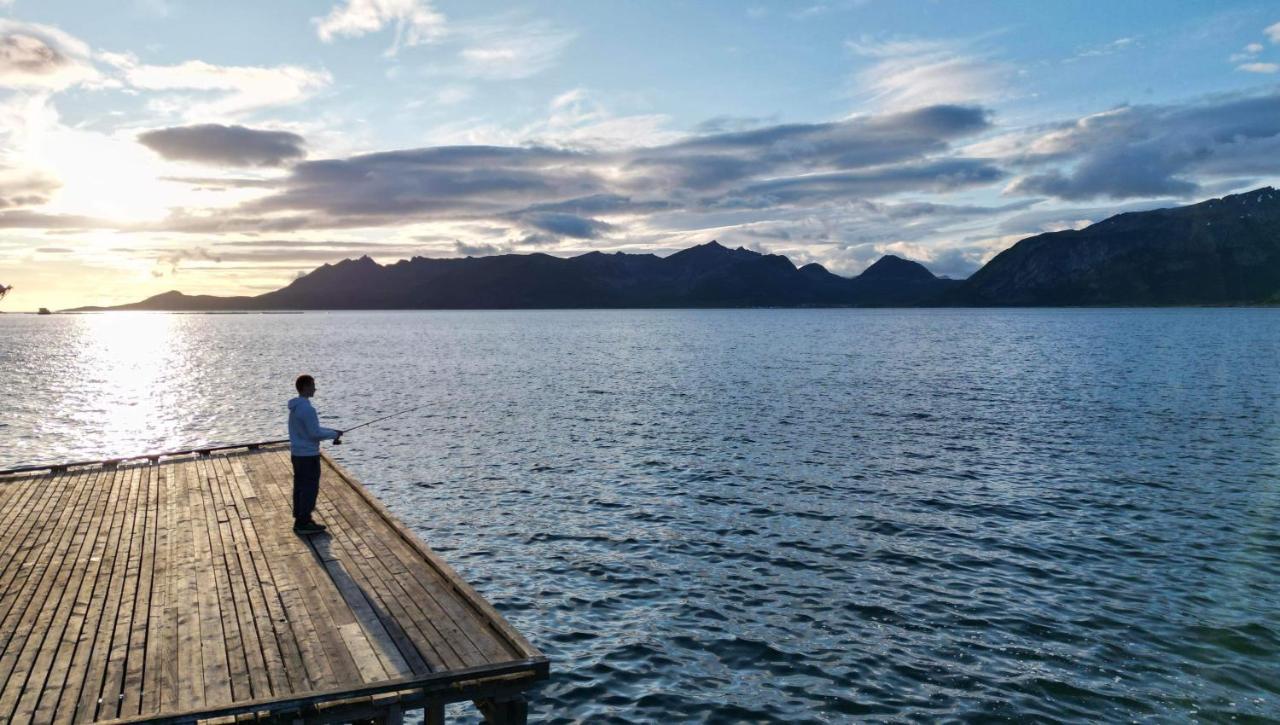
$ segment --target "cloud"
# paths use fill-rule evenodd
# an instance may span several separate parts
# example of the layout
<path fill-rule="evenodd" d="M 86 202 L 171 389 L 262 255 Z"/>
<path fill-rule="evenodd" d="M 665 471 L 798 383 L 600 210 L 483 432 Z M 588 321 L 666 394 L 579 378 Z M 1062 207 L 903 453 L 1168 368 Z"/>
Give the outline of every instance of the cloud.
<path fill-rule="evenodd" d="M 1280 22 L 1277 22 L 1264 29 L 1264 32 L 1273 44 L 1280 44 Z"/>
<path fill-rule="evenodd" d="M 1075 55 L 1071 60 L 1077 60 L 1083 58 L 1101 57 L 1115 54 L 1126 50 L 1133 46 L 1138 40 L 1132 37 L 1123 37 L 1102 45 L 1085 49 Z"/>
<path fill-rule="evenodd" d="M 1244 61 L 1256 56 L 1264 50 L 1264 45 L 1254 42 L 1246 45 L 1241 52 L 1232 54 L 1229 58 L 1229 61 L 1234 63 Z"/>
<path fill-rule="evenodd" d="M 258 130 L 236 125 L 203 124 L 190 126 L 159 129 L 139 134 L 138 141 L 167 159 L 228 166 L 279 166 L 287 162 L 303 158 L 305 139 L 291 132 Z"/>
<path fill-rule="evenodd" d="M 576 36 L 573 32 L 560 29 L 543 20 L 519 22 L 496 20 L 457 28 L 458 36 L 463 39 L 464 45 L 458 53 L 456 64 L 442 68 L 436 71 L 482 80 L 520 80 L 539 74 L 553 66 L 563 51 Z"/>
<path fill-rule="evenodd" d="M 578 239 L 594 239 L 615 229 L 614 225 L 600 220 L 568 213 L 554 212 L 538 212 L 519 216 L 520 221 L 537 229 L 556 235 Z"/>
<path fill-rule="evenodd" d="M 698 136 L 660 146 L 614 151 L 577 150 L 535 146 L 441 146 L 297 163 L 280 183 L 280 191 L 240 207 L 247 214 L 305 213 L 311 224 L 400 224 L 415 220 L 517 218 L 540 231 L 584 239 L 608 230 L 611 220 L 594 218 L 599 214 L 642 214 L 673 207 L 708 208 L 725 205 L 750 206 L 771 197 L 775 203 L 813 204 L 853 194 L 879 196 L 903 191 L 954 188 L 994 182 L 1003 174 L 982 159 L 929 160 L 930 156 L 947 152 L 949 141 L 989 129 L 987 111 L 973 107 L 939 106 L 901 113 L 875 115 L 822 124 L 787 124 L 739 132 Z"/>
<path fill-rule="evenodd" d="M 694 132 L 698 134 L 713 134 L 729 132 L 741 132 L 777 123 L 779 119 L 776 115 L 765 117 L 735 116 L 723 115 L 710 118 L 694 126 Z"/>
<path fill-rule="evenodd" d="M 452 85 L 441 88 L 435 92 L 435 100 L 438 105 L 445 106 L 456 105 L 469 100 L 474 96 L 474 91 L 470 86 Z"/>
<path fill-rule="evenodd" d="M 906 191 L 921 191 L 942 192 L 991 184 L 1007 176 L 1003 170 L 984 160 L 956 158 L 927 163 L 891 166 L 860 171 L 805 175 L 754 183 L 729 193 L 719 205 L 732 207 L 767 208 L 781 204 L 810 204 L 851 197 L 880 196 Z"/>
<path fill-rule="evenodd" d="M 177 94 L 151 103 L 155 110 L 194 119 L 210 118 L 215 119 L 248 114 L 262 109 L 300 103 L 333 81 L 328 71 L 288 65 L 270 67 L 250 66 L 221 66 L 195 60 L 167 66 L 138 64 L 132 56 L 114 56 L 111 61 L 120 68 L 126 81 L 134 88 L 155 91 L 193 91 L 201 95 Z"/>
<path fill-rule="evenodd" d="M 0 19 L 0 87 L 59 90 L 75 84 L 97 79 L 100 75 L 90 61 L 90 48 L 80 40 L 52 26 Z"/>
<path fill-rule="evenodd" d="M 858 117 L 837 122 L 814 124 L 783 124 L 741 132 L 703 135 L 662 147 L 638 151 L 627 168 L 639 174 L 630 185 L 642 189 L 652 188 L 679 189 L 705 194 L 756 176 L 771 176 L 781 183 L 789 175 L 826 170 L 856 169 L 910 160 L 946 150 L 951 140 L 986 130 L 990 124 L 986 110 L 975 107 L 940 105 L 903 112 Z"/>
<path fill-rule="evenodd" d="M 1280 72 L 1280 64 L 1267 62 L 1253 62 L 1242 64 L 1237 66 L 1237 70 L 1247 72 L 1266 74 L 1272 74 Z"/>
<path fill-rule="evenodd" d="M 1070 200 L 1101 198 L 1119 199 L 1158 196 L 1187 196 L 1200 190 L 1206 181 L 1250 174 L 1262 176 L 1280 174 L 1280 91 L 1272 90 L 1266 93 L 1221 95 L 1180 104 L 1125 106 L 1052 126 L 1021 140 L 1019 149 L 1003 159 L 1008 163 L 1034 169 L 1014 180 L 1005 191 L 1011 194 L 1039 194 Z"/>
<path fill-rule="evenodd" d="M 50 229 L 65 231 L 112 228 L 110 221 L 87 216 L 60 214 L 50 214 L 30 211 L 25 209 L 15 209 L 6 211 L 0 211 L 0 229 Z"/>
<path fill-rule="evenodd" d="M 214 254 L 202 247 L 194 247 L 164 250 L 155 259 L 157 264 L 169 267 L 169 274 L 178 274 L 180 263 L 187 261 L 208 261 L 216 263 L 222 263 L 221 256 Z"/>
<path fill-rule="evenodd" d="M 581 215 L 614 214 L 645 214 L 672 208 L 672 204 L 666 201 L 656 200 L 639 201 L 627 196 L 610 193 L 604 193 L 554 202 L 535 204 L 522 211 L 541 212 L 560 212 Z"/>
<path fill-rule="evenodd" d="M 855 74 L 856 84 L 873 104 L 890 109 L 912 108 L 937 104 L 959 104 L 990 101 L 1003 95 L 1012 71 L 1006 64 L 992 60 L 983 54 L 971 51 L 965 43 L 913 39 L 883 41 L 865 38 L 846 42 L 846 48 L 856 55 L 872 59 L 872 64 Z"/>
<path fill-rule="evenodd" d="M 324 17 L 313 18 L 317 34 L 322 41 L 329 42 L 340 36 L 355 37 L 380 31 L 388 25 L 394 25 L 394 41 L 385 54 L 394 55 L 403 47 L 412 47 L 440 38 L 445 33 L 446 21 L 445 16 L 434 9 L 429 1 L 422 0 L 346 0 L 344 4 L 337 5 Z"/>
<path fill-rule="evenodd" d="M 509 245 L 501 245 L 481 243 L 470 244 L 459 241 L 454 241 L 454 247 L 455 253 L 461 256 L 491 256 L 510 253 L 511 249 Z"/>
<path fill-rule="evenodd" d="M 7 209 L 42 205 L 50 201 L 53 195 L 62 185 L 58 179 L 39 171 L 17 168 L 0 168 L 0 209 Z"/>
<path fill-rule="evenodd" d="M 294 166 L 282 192 L 249 205 L 253 211 L 305 210 L 326 212 L 340 216 L 366 216 L 377 225 L 376 217 L 397 217 L 411 213 L 423 216 L 485 214 L 561 196 L 578 196 L 603 190 L 603 183 L 592 168 L 591 159 L 570 151 L 542 148 L 456 146 L 385 152 L 338 159 L 303 162 Z"/>

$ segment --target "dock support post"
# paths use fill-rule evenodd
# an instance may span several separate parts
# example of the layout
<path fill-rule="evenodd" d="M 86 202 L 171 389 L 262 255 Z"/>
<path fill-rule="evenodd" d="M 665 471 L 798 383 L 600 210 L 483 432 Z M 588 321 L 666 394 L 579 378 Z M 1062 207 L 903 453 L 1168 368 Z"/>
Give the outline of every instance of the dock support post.
<path fill-rule="evenodd" d="M 424 725 L 444 725 L 445 721 L 445 707 L 443 702 L 436 701 L 427 703 L 424 708 Z"/>
<path fill-rule="evenodd" d="M 522 695 L 513 695 L 504 697 L 485 700 L 477 700 L 475 703 L 484 716 L 486 725 L 526 725 L 528 716 L 528 708 L 527 701 Z"/>

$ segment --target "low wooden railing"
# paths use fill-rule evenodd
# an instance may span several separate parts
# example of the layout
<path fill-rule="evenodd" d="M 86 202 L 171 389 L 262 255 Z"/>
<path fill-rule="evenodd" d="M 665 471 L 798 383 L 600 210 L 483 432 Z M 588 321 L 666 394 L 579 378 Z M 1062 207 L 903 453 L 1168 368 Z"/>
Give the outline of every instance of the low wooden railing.
<path fill-rule="evenodd" d="M 158 463 L 161 458 L 195 454 L 207 456 L 214 452 L 239 449 L 255 450 L 265 446 L 290 442 L 288 438 L 274 440 L 213 446 L 206 446 L 187 449 L 135 455 L 108 459 L 59 463 L 30 465 L 0 470 L 0 476 L 43 471 L 54 473 L 61 473 L 73 467 L 94 466 L 113 467 L 127 461 L 147 459 L 151 463 Z"/>

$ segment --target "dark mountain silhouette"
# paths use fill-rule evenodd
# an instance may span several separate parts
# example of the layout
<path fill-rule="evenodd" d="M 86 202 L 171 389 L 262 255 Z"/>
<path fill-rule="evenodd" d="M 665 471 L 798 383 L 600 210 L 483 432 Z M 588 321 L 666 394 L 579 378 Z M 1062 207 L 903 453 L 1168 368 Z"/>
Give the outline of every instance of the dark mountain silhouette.
<path fill-rule="evenodd" d="M 1083 229 L 1042 234 L 1019 241 L 963 282 L 936 277 L 921 264 L 890 255 L 882 258 L 853 279 L 835 275 L 816 263 L 797 268 L 785 256 L 728 248 L 714 241 L 661 258 L 654 255 L 593 252 L 568 259 L 541 254 L 435 259 L 417 257 L 383 266 L 366 257 L 323 265 L 281 289 L 253 297 L 188 296 L 175 291 L 111 309 L 202 311 L 336 309 L 422 309 L 827 306 L 918 306 L 941 305 L 1002 306 L 1155 305 L 1280 303 L 1280 194 L 1269 187 L 1188 206 L 1117 215 Z"/>
<path fill-rule="evenodd" d="M 414 258 L 382 266 L 366 256 L 319 267 L 281 289 L 253 297 L 188 296 L 173 290 L 136 303 L 106 309 L 129 310 L 216 311 L 335 309 L 447 309 L 825 306 L 875 306 L 923 304 L 935 299 L 957 282 L 936 277 L 920 264 L 886 256 L 861 275 L 852 279 L 835 275 L 816 263 L 798 269 L 784 256 L 728 248 L 714 241 L 662 257 L 656 255 L 594 252 L 567 259 L 544 254 L 510 255 L 453 259 Z"/>
<path fill-rule="evenodd" d="M 965 305 L 1054 306 L 1059 305 L 1199 305 L 1267 303 L 1280 302 L 1280 193 L 1269 187 L 1183 207 L 1119 214 L 1083 229 L 1047 233 L 1024 239 L 997 256 L 948 295 L 950 303 Z"/>

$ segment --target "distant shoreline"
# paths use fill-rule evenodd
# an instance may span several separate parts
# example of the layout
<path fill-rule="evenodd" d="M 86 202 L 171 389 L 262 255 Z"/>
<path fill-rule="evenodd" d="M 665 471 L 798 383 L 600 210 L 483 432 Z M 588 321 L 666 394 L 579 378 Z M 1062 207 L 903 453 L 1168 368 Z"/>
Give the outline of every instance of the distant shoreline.
<path fill-rule="evenodd" d="M 886 310 L 1105 310 L 1192 309 L 1280 309 L 1280 303 L 1249 303 L 1243 304 L 1114 305 L 1046 305 L 1042 306 L 1012 305 L 1007 306 L 977 305 L 887 306 L 827 305 L 795 306 L 733 306 L 663 307 L 510 307 L 470 308 L 329 308 L 298 310 L 213 311 L 167 310 L 125 310 L 113 309 L 56 311 L 54 315 L 145 314 L 187 315 L 296 315 L 314 313 L 404 312 L 529 312 L 584 311 L 675 311 L 726 310 L 861 310 L 865 311 Z M 1 314 L 43 316 L 36 312 L 10 311 Z"/>

